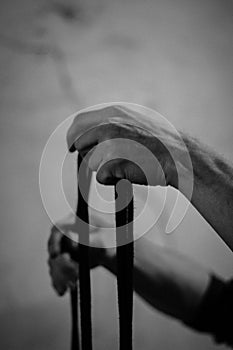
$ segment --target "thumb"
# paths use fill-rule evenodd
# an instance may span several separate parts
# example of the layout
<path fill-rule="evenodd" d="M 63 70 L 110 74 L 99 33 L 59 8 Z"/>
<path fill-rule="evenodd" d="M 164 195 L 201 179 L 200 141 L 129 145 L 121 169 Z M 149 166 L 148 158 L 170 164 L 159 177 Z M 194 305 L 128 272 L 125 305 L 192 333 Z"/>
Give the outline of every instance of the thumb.
<path fill-rule="evenodd" d="M 115 185 L 120 179 L 124 179 L 125 178 L 124 167 L 122 163 L 124 161 L 121 159 L 115 159 L 105 162 L 104 164 L 100 165 L 98 171 L 97 169 L 97 173 L 96 178 L 99 183 L 105 185 Z"/>
<path fill-rule="evenodd" d="M 103 165 L 99 167 L 96 178 L 99 183 L 106 185 L 115 185 L 119 180 L 124 179 L 129 180 L 131 183 L 147 185 L 147 180 L 146 176 L 143 171 L 138 165 L 133 162 L 129 160 L 122 159 L 118 159 L 110 160 Z"/>

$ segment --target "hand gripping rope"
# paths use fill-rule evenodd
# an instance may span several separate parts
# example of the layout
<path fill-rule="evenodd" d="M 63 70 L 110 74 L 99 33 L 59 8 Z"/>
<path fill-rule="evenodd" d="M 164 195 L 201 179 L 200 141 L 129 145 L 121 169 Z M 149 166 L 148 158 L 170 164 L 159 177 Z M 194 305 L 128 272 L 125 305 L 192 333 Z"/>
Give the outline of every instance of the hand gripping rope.
<path fill-rule="evenodd" d="M 117 265 L 117 280 L 118 294 L 119 316 L 119 331 L 120 335 L 119 346 L 120 350 L 132 350 L 132 327 L 133 305 L 133 192 L 131 184 L 128 182 L 124 185 L 123 194 L 117 193 L 117 184 L 115 185 L 116 215 L 115 213 L 116 225 Z M 80 155 L 78 156 L 78 173 L 79 178 L 78 193 L 78 201 L 76 213 L 79 219 L 79 226 L 78 230 L 79 238 L 79 296 L 80 316 L 81 350 L 92 350 L 91 303 L 91 290 L 89 252 L 89 229 L 88 204 L 82 195 L 83 193 L 87 199 L 90 187 L 91 177 L 90 170 L 83 171 L 79 172 L 82 159 Z M 78 292 L 77 287 L 70 292 L 71 296 L 72 326 L 72 333 L 71 350 L 80 350 L 79 337 L 78 310 Z M 79 188 L 82 187 L 82 193 Z"/>

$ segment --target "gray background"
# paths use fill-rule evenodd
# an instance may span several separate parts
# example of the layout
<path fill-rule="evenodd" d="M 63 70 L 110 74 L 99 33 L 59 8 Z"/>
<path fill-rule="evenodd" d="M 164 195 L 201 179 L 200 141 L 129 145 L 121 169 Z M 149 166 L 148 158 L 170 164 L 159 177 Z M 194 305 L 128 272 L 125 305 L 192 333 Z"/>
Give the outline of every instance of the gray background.
<path fill-rule="evenodd" d="M 123 100 L 142 104 L 157 110 L 175 125 L 198 137 L 232 160 L 233 100 L 232 96 L 233 80 L 233 3 L 229 0 L 130 0 L 119 1 L 101 0 L 72 1 L 0 0 L 0 71 L 1 87 L 0 100 L 1 122 L 0 152 L 1 158 L 1 222 L 0 273 L 1 278 L 0 299 L 0 348 L 5 350 L 24 349 L 69 349 L 69 300 L 57 298 L 51 288 L 46 263 L 46 244 L 50 223 L 41 203 L 38 181 L 40 157 L 47 139 L 56 126 L 70 114 L 83 107 L 103 102 Z M 194 209 L 190 208 L 184 220 L 172 236 L 163 235 L 164 226 L 154 227 L 153 238 L 161 243 L 186 253 L 223 277 L 232 277 L 233 257 L 230 251 Z M 172 320 L 151 309 L 139 299 L 135 297 L 135 349 L 218 349 L 209 337 L 198 335 Z M 93 271 L 94 301 L 93 315 L 95 349 L 117 349 L 117 317 L 115 279 L 101 268 Z"/>

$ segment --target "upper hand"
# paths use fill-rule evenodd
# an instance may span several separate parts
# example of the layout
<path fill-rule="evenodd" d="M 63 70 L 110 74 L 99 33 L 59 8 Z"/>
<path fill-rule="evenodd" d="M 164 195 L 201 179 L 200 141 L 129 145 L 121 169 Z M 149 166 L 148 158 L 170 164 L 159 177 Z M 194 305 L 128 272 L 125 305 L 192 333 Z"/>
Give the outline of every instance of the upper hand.
<path fill-rule="evenodd" d="M 121 106 L 111 106 L 101 109 L 82 113 L 77 115 L 68 131 L 67 138 L 68 146 L 71 152 L 76 150 L 80 152 L 83 156 L 87 156 L 89 166 L 92 170 L 97 172 L 97 180 L 101 183 L 107 185 L 115 184 L 118 179 L 126 179 L 135 184 L 154 185 L 165 185 L 170 184 L 171 170 L 172 164 L 171 157 L 165 144 L 168 139 L 165 128 L 154 123 L 146 116 Z"/>

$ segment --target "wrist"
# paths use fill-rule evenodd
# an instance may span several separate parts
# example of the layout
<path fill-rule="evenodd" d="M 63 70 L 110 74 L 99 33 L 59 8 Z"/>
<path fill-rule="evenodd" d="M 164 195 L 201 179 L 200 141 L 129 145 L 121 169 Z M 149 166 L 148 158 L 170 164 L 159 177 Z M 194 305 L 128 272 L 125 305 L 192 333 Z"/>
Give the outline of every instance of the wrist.
<path fill-rule="evenodd" d="M 167 185 L 172 187 L 178 190 L 184 194 L 186 193 L 186 186 L 190 187 L 190 180 L 192 183 L 194 174 L 193 173 L 193 161 L 192 156 L 190 150 L 190 141 L 188 137 L 184 134 L 180 132 L 180 137 L 182 137 L 182 142 L 178 142 L 178 141 L 174 144 L 172 153 L 169 153 L 169 158 L 167 162 L 168 165 L 166 170 L 166 179 Z"/>

